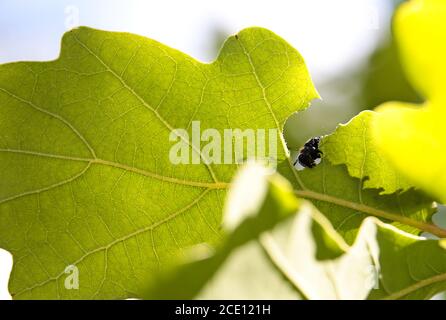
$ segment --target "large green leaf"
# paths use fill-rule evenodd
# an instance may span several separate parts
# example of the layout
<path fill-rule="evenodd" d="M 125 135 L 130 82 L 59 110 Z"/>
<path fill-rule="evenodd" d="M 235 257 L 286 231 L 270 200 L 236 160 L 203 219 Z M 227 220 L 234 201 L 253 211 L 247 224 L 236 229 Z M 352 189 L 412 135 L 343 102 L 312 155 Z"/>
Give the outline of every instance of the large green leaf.
<path fill-rule="evenodd" d="M 191 133 L 191 121 L 200 120 L 202 129 L 213 128 L 222 133 L 224 128 L 280 128 L 291 113 L 307 107 L 310 100 L 317 96 L 302 58 L 296 50 L 270 31 L 258 28 L 247 29 L 227 40 L 217 60 L 210 64 L 203 64 L 182 53 L 149 39 L 130 34 L 109 32 L 80 28 L 67 33 L 63 38 L 60 58 L 51 62 L 19 62 L 0 66 L 0 246 L 13 253 L 14 264 L 9 286 L 14 298 L 124 298 L 133 296 L 141 284 L 154 280 L 146 270 L 155 271 L 165 264 L 179 250 L 201 242 L 215 243 L 220 237 L 220 218 L 226 187 L 238 165 L 173 165 L 169 159 L 169 135 L 174 128 L 185 128 Z M 80 290 L 65 290 L 65 267 L 75 265 L 79 268 Z M 286 150 L 282 147 L 278 152 L 278 162 L 286 161 Z M 199 152 L 197 145 L 189 146 L 196 156 Z M 208 159 L 199 153 L 204 163 Z"/>
<path fill-rule="evenodd" d="M 260 169 L 253 167 L 245 169 L 231 189 L 232 196 L 228 197 L 224 219 L 238 217 L 238 224 L 232 224 L 224 242 L 215 252 L 205 257 L 197 251 L 191 253 L 184 265 L 160 276 L 163 280 L 146 292 L 146 298 L 179 299 L 203 298 L 270 299 L 426 299 L 446 289 L 446 251 L 439 241 L 427 240 L 405 233 L 374 218 L 366 218 L 353 245 L 349 247 L 326 219 L 311 205 L 305 201 L 292 200 L 292 189 L 276 176 L 266 176 Z M 240 199 L 246 199 L 244 206 L 240 206 Z M 297 211 L 297 216 L 291 215 Z"/>

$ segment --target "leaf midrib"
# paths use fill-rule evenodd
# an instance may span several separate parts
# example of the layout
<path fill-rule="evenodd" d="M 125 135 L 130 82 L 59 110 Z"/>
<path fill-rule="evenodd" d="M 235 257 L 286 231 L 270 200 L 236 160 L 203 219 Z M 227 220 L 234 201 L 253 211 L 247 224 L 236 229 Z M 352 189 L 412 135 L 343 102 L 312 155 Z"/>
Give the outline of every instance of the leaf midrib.
<path fill-rule="evenodd" d="M 6 202 L 28 195 L 38 193 L 52 189 L 73 181 L 81 176 L 88 171 L 89 168 L 94 164 L 107 166 L 138 174 L 142 176 L 149 177 L 160 181 L 194 187 L 213 189 L 224 189 L 228 188 L 229 183 L 223 182 L 218 182 L 210 183 L 198 181 L 186 180 L 160 175 L 156 173 L 117 162 L 105 160 L 97 158 L 84 158 L 61 155 L 22 150 L 6 149 L 0 149 L 0 152 L 4 152 L 18 154 L 23 154 L 33 156 L 64 160 L 87 163 L 87 166 L 73 176 L 67 179 L 39 189 L 29 191 L 19 194 L 0 199 L 0 205 Z"/>
<path fill-rule="evenodd" d="M 402 298 L 418 290 L 428 286 L 431 285 L 441 282 L 446 281 L 446 273 L 442 273 L 431 277 L 421 280 L 407 287 L 388 295 L 387 297 L 383 298 L 383 300 L 394 300 Z"/>

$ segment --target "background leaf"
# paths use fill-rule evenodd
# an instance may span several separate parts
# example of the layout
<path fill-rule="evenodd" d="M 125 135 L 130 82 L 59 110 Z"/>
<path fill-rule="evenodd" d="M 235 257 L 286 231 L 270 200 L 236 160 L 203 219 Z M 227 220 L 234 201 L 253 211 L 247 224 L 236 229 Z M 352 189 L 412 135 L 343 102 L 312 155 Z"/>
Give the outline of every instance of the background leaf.
<path fill-rule="evenodd" d="M 373 134 L 380 143 L 383 154 L 392 164 L 397 169 L 415 184 L 443 203 L 446 203 L 446 173 L 444 169 L 446 165 L 446 159 L 444 151 L 446 147 L 446 135 L 443 129 L 443 124 L 446 117 L 446 111 L 428 106 L 421 108 L 415 105 L 394 102 L 382 105 L 377 109 L 378 113 L 373 129 Z"/>
<path fill-rule="evenodd" d="M 446 45 L 443 40 L 446 34 L 446 25 L 444 22 L 446 15 L 446 3 L 441 0 L 411 0 L 402 4 L 395 15 L 394 24 L 395 35 L 398 43 L 405 70 L 409 77 L 411 82 L 426 98 L 433 99 L 444 95 L 444 75 L 446 72 L 446 64 L 444 57 L 446 54 Z"/>
<path fill-rule="evenodd" d="M 376 114 L 371 111 L 363 111 L 349 122 L 344 125 L 339 125 L 334 133 L 323 138 L 321 149 L 328 160 L 335 165 L 341 164 L 345 164 L 351 176 L 364 180 L 363 187 L 367 188 L 382 189 L 381 194 L 390 194 L 399 191 L 406 191 L 413 186 L 395 170 L 393 166 L 388 163 L 387 159 L 383 158 L 372 131 L 372 122 Z"/>
<path fill-rule="evenodd" d="M 442 40 L 446 35 L 446 5 L 445 1 L 429 0 L 413 0 L 401 6 L 395 18 L 395 31 L 406 70 L 412 83 L 428 100 L 423 106 L 397 102 L 384 104 L 377 109 L 379 115 L 373 123 L 372 132 L 383 154 L 397 170 L 413 184 L 421 188 L 440 201 L 446 203 L 445 189 L 446 185 L 446 158 L 444 152 L 446 145 L 446 134 L 443 128 L 446 117 L 444 84 L 446 65 L 444 59 L 446 52 L 446 46 Z"/>

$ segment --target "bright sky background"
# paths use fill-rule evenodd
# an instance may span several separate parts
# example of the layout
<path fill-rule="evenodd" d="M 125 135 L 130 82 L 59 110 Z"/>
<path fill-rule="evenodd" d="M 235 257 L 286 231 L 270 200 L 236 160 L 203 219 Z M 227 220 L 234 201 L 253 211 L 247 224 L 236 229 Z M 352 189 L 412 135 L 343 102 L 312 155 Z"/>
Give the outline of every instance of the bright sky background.
<path fill-rule="evenodd" d="M 391 12 L 391 2 L 387 0 L 199 0 L 161 0 L 155 1 L 133 0 L 57 0 L 1 0 L 0 5 L 0 63 L 22 60 L 44 60 L 55 59 L 58 55 L 61 35 L 67 30 L 76 25 L 85 25 L 101 29 L 132 32 L 150 37 L 189 54 L 202 61 L 212 61 L 215 57 L 215 33 L 232 34 L 246 27 L 253 26 L 260 26 L 268 28 L 283 37 L 302 53 L 316 82 L 321 82 L 339 73 L 353 68 L 366 59 L 382 35 L 388 32 Z M 7 282 L 12 263 L 11 255 L 0 249 L 0 299 L 8 299 Z"/>

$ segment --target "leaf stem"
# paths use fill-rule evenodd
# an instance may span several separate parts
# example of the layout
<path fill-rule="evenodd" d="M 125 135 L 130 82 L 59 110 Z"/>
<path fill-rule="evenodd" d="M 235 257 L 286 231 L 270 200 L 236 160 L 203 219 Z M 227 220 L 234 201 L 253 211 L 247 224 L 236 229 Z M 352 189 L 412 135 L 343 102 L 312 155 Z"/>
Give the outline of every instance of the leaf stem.
<path fill-rule="evenodd" d="M 446 230 L 432 224 L 426 223 L 419 221 L 397 214 L 388 212 L 371 207 L 335 197 L 319 193 L 309 190 L 295 190 L 296 195 L 304 198 L 318 200 L 331 203 L 348 208 L 362 212 L 374 216 L 398 222 L 414 227 L 418 229 L 432 234 L 440 238 L 446 238 Z"/>
<path fill-rule="evenodd" d="M 399 291 L 395 292 L 384 298 L 381 300 L 395 300 L 400 299 L 419 289 L 423 288 L 436 283 L 446 281 L 446 273 L 444 273 L 422 280 L 421 280 L 412 285 L 405 288 Z"/>

